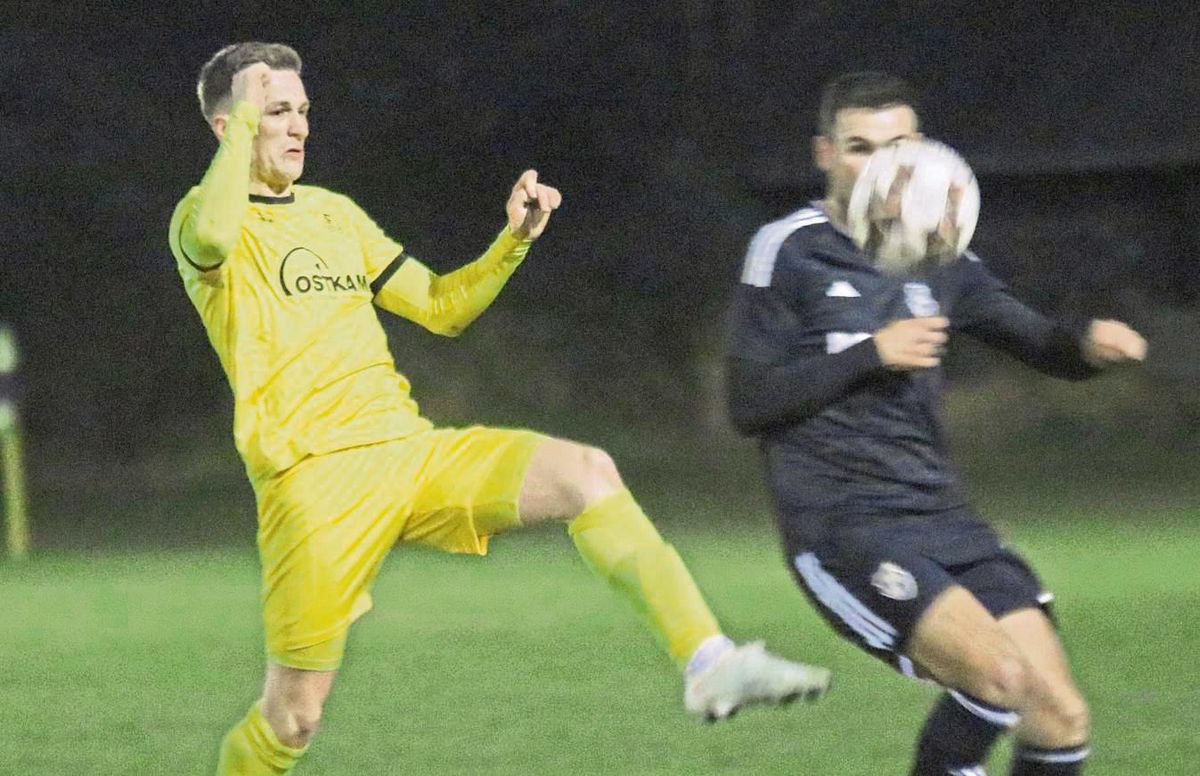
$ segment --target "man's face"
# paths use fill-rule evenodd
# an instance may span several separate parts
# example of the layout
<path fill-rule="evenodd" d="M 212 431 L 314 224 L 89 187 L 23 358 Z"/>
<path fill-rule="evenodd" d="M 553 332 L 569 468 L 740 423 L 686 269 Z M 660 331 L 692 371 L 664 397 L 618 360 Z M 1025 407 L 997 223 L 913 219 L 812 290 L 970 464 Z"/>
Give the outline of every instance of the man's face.
<path fill-rule="evenodd" d="M 817 165 L 827 176 L 826 196 L 843 214 L 848 203 L 852 189 L 868 158 L 877 149 L 907 139 L 919 137 L 917 116 L 909 105 L 895 105 L 880 109 L 862 108 L 848 108 L 837 112 L 832 136 L 818 135 L 813 140 L 814 158 Z"/>
<path fill-rule="evenodd" d="M 293 70 L 271 70 L 258 132 L 254 140 L 251 167 L 251 182 L 264 185 L 274 194 L 286 193 L 294 181 L 301 177 L 304 167 L 305 142 L 309 132 L 308 119 L 309 103 L 300 75 Z"/>

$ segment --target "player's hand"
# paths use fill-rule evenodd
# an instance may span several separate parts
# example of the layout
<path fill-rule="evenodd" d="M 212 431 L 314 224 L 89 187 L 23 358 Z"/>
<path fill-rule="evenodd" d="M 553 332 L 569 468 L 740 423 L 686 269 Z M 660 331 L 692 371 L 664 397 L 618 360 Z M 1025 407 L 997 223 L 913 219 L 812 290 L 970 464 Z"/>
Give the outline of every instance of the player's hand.
<path fill-rule="evenodd" d="M 536 239 L 544 230 L 552 212 L 560 206 L 562 201 L 561 193 L 555 188 L 538 183 L 537 172 L 531 169 L 524 172 L 514 186 L 506 205 L 509 230 L 520 239 Z"/>
<path fill-rule="evenodd" d="M 938 367 L 948 339 L 949 320 L 941 315 L 897 320 L 875 332 L 873 338 L 877 351 L 884 366 L 896 372 Z"/>
<path fill-rule="evenodd" d="M 233 104 L 244 101 L 256 106 L 261 111 L 265 110 L 267 91 L 270 79 L 271 69 L 266 63 L 258 62 L 240 70 L 233 75 L 231 87 L 231 99 Z"/>
<path fill-rule="evenodd" d="M 1131 361 L 1144 361 L 1147 350 L 1147 343 L 1143 337 L 1124 323 L 1113 320 L 1092 320 L 1083 342 L 1083 353 L 1086 360 L 1095 367 Z"/>

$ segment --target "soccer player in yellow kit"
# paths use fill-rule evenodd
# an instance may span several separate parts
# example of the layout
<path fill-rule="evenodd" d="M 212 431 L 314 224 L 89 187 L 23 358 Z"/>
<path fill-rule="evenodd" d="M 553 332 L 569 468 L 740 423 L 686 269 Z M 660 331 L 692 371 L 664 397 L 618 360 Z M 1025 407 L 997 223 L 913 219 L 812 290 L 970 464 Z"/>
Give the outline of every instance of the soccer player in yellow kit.
<path fill-rule="evenodd" d="M 309 106 L 296 53 L 282 44 L 242 43 L 223 48 L 200 71 L 201 108 L 220 145 L 201 183 L 185 195 L 173 214 L 169 240 L 180 274 L 230 381 L 235 401 L 234 436 L 257 497 L 267 665 L 263 696 L 221 742 L 218 775 L 286 774 L 306 749 L 339 666 L 350 624 L 371 607 L 370 588 L 386 553 L 398 542 L 420 542 L 452 552 L 485 554 L 490 536 L 521 526 L 563 520 L 587 565 L 630 600 L 684 672 L 686 710 L 709 720 L 726 717 L 745 703 L 774 703 L 823 693 L 829 672 L 769 655 L 757 642 L 736 647 L 722 632 L 674 548 L 664 542 L 623 484 L 615 466 L 603 450 L 522 430 L 436 428 L 419 414 L 405 378 L 397 372 L 374 308 L 389 310 L 441 335 L 456 336 L 488 306 L 545 228 L 562 197 L 530 170 L 521 175 L 506 203 L 508 223 L 481 257 L 451 273 L 439 276 L 411 257 L 346 196 L 296 182 L 303 170 Z"/>

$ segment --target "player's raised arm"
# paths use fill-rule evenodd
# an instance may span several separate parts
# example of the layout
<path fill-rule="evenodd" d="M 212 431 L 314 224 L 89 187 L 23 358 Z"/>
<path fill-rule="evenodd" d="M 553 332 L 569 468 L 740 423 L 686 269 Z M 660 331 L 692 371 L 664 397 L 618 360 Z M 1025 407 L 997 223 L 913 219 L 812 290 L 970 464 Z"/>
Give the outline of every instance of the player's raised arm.
<path fill-rule="evenodd" d="M 558 190 L 538 182 L 536 170 L 528 170 L 520 176 L 506 203 L 508 225 L 481 256 L 474 261 L 450 273 L 440 276 L 412 257 L 402 253 L 374 279 L 371 285 L 378 306 L 415 322 L 433 332 L 448 336 L 457 336 L 491 304 L 528 252 L 533 241 L 542 234 L 552 212 L 561 205 L 562 197 Z"/>
<path fill-rule="evenodd" d="M 229 99 L 221 103 L 210 118 L 210 124 L 219 141 L 219 147 L 195 195 L 187 200 L 186 209 L 179 218 L 178 244 L 186 257 L 196 268 L 209 269 L 220 265 L 236 245 L 248 201 L 253 143 L 266 102 L 267 91 L 271 69 L 261 61 L 233 74 Z"/>

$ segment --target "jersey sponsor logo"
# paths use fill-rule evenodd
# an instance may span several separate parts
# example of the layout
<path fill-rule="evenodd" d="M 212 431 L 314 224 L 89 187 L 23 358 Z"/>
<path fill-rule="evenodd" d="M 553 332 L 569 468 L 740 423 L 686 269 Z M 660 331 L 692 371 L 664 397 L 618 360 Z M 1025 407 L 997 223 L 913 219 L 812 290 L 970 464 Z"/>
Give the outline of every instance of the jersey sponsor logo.
<path fill-rule="evenodd" d="M 847 281 L 843 280 L 837 280 L 830 285 L 826 292 L 826 297 L 851 298 L 861 297 L 860 292 L 851 284 Z"/>
<path fill-rule="evenodd" d="M 933 295 L 931 290 L 927 284 L 918 282 L 909 282 L 904 284 L 904 292 L 906 304 L 914 316 L 923 317 L 938 315 L 940 309 L 940 305 Z"/>
<path fill-rule="evenodd" d="M 870 582 L 883 596 L 894 600 L 903 601 L 912 600 L 917 596 L 918 588 L 916 581 L 912 574 L 901 566 L 889 561 L 883 561 L 871 577 Z"/>
<path fill-rule="evenodd" d="M 281 263 L 279 275 L 280 284 L 285 296 L 316 294 L 335 294 L 369 292 L 369 286 L 366 274 L 335 273 L 331 271 L 327 261 L 308 248 L 300 247 L 288 252 Z"/>
<path fill-rule="evenodd" d="M 839 353 L 858 343 L 870 338 L 872 334 L 868 332 L 828 332 L 826 335 L 826 351 L 830 354 L 834 354 Z"/>

